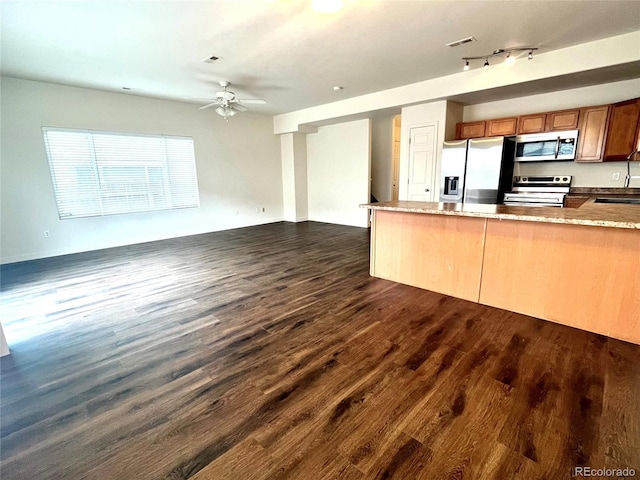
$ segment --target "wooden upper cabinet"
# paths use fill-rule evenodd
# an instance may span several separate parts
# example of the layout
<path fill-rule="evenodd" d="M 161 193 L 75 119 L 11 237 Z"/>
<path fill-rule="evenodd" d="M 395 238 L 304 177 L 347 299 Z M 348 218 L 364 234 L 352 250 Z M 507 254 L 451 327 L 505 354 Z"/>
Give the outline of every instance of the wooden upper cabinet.
<path fill-rule="evenodd" d="M 578 128 L 579 115 L 580 111 L 579 109 L 551 112 L 546 115 L 546 121 L 545 130 L 550 131 L 573 130 Z"/>
<path fill-rule="evenodd" d="M 496 136 L 504 136 L 515 135 L 517 132 L 517 127 L 518 117 L 509 117 L 498 119 L 490 120 L 486 122 L 486 129 L 485 133 L 487 137 Z"/>
<path fill-rule="evenodd" d="M 485 137 L 486 123 L 484 120 L 479 122 L 474 122 L 458 123 L 456 126 L 456 139 L 460 139 L 477 138 Z"/>
<path fill-rule="evenodd" d="M 572 130 L 578 128 L 579 115 L 580 111 L 579 109 L 569 110 L 532 114 L 518 117 L 518 134 L 525 134 L 540 133 L 550 131 Z"/>
<path fill-rule="evenodd" d="M 627 101 L 612 105 L 608 126 L 604 155 L 603 161 L 622 161 L 627 159 L 627 157 L 638 149 L 638 143 L 640 111 L 640 98 Z M 638 154 L 632 157 L 633 160 L 638 159 Z"/>
<path fill-rule="evenodd" d="M 584 108 L 580 110 L 579 135 L 575 162 L 601 162 L 603 159 L 605 142 L 610 109 L 609 105 Z"/>
<path fill-rule="evenodd" d="M 546 123 L 546 113 L 541 113 L 539 114 L 535 114 L 520 116 L 518 120 L 518 124 L 517 133 L 521 134 L 540 133 L 545 131 Z"/>

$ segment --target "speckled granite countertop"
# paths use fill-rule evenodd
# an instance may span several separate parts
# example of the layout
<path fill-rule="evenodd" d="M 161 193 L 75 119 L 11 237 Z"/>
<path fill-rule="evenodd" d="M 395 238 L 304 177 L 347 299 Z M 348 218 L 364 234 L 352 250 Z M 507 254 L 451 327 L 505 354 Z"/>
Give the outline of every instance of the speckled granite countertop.
<path fill-rule="evenodd" d="M 527 207 L 495 205 L 443 203 L 410 201 L 393 201 L 359 205 L 369 209 L 429 214 L 476 217 L 539 222 L 622 228 L 640 230 L 640 205 L 598 204 L 588 201 L 579 208 Z"/>
<path fill-rule="evenodd" d="M 640 188 L 603 187 L 570 187 L 570 195 L 599 196 L 623 195 L 626 196 L 640 196 Z"/>

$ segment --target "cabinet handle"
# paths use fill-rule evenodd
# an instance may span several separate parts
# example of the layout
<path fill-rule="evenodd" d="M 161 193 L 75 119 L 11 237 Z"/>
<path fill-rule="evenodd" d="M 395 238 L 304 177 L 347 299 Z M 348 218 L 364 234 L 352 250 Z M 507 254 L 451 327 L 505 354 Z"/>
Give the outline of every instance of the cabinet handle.
<path fill-rule="evenodd" d="M 430 190 L 431 189 L 427 188 L 426 187 L 425 192 L 429 192 Z"/>

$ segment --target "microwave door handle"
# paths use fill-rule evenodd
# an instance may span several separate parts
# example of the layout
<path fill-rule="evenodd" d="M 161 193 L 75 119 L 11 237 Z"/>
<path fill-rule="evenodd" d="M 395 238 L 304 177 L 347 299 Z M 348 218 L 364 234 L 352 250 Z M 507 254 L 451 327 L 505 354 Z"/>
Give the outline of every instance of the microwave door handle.
<path fill-rule="evenodd" d="M 560 144 L 560 140 L 561 140 L 560 136 L 558 136 L 556 141 L 555 154 L 555 159 L 557 159 L 559 154 Z"/>

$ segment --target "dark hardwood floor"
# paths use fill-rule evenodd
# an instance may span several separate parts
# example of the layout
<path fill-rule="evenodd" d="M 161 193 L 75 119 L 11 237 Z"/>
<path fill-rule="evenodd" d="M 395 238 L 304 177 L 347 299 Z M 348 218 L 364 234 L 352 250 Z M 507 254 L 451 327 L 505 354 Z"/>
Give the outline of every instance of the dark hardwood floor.
<path fill-rule="evenodd" d="M 2 319 L 13 353 L 1 360 L 1 479 L 353 479 L 571 479 L 572 467 L 634 468 L 640 477 L 640 347 L 547 322 L 368 277 L 368 230 L 316 223 L 280 223 L 5 266 L 2 270 Z"/>

